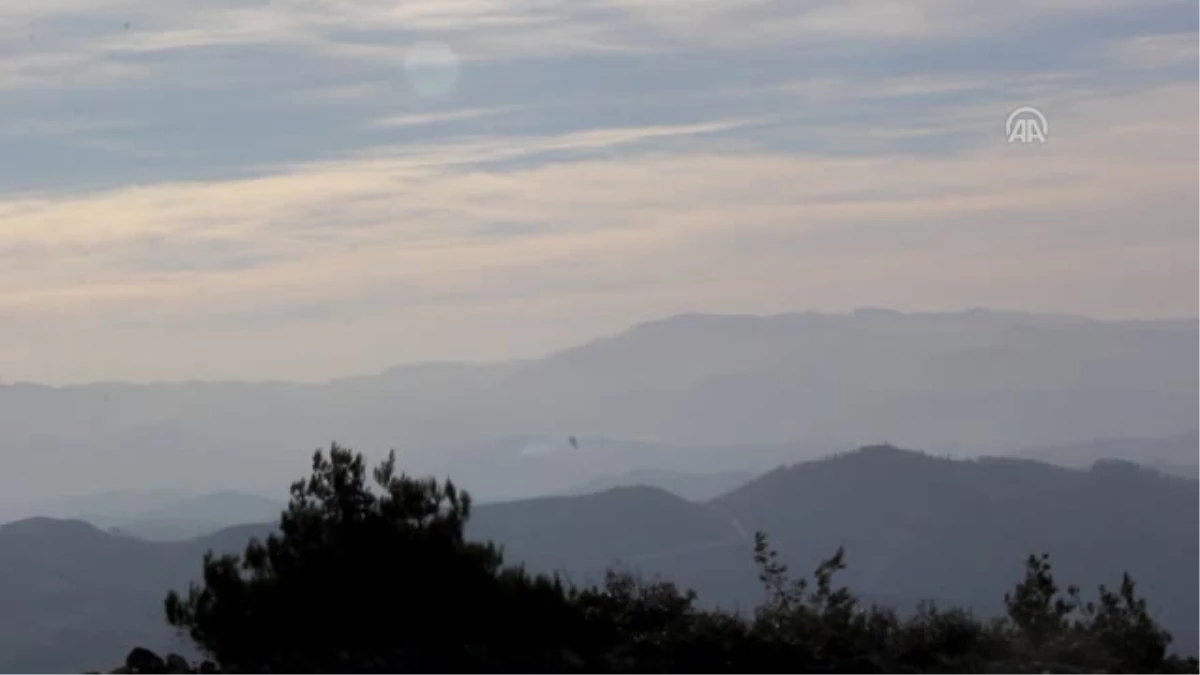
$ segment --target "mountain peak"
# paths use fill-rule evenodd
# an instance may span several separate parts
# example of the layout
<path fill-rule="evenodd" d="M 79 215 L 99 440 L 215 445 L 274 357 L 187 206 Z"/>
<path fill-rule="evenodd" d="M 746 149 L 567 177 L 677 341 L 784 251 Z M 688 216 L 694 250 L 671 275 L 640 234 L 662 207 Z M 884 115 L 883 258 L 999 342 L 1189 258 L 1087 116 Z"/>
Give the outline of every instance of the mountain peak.
<path fill-rule="evenodd" d="M 79 519 L 63 519 L 41 516 L 36 516 L 18 520 L 0 525 L 0 536 L 27 537 L 50 537 L 109 536 L 100 529 L 89 523 Z"/>
<path fill-rule="evenodd" d="M 830 465 L 843 464 L 860 465 L 869 465 L 885 463 L 890 465 L 935 462 L 942 460 L 922 451 L 903 448 L 887 442 L 882 442 L 861 446 L 849 451 L 834 454 L 823 459 L 814 460 L 815 462 Z M 794 467 L 801 467 L 814 462 L 804 462 Z"/>

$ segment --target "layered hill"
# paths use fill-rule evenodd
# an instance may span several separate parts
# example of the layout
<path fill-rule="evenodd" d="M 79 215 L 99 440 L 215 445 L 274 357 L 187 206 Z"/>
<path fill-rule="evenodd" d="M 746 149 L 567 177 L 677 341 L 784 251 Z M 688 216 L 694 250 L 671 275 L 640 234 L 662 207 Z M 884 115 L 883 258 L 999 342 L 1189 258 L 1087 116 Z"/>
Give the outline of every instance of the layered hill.
<path fill-rule="evenodd" d="M 694 503 L 655 487 L 624 487 L 586 495 L 543 498 L 477 506 L 467 536 L 501 543 L 508 559 L 541 571 L 562 573 L 577 584 L 597 580 L 608 566 L 630 568 L 650 577 L 663 576 L 698 590 L 704 602 L 748 610 L 762 600 L 752 563 L 752 532 L 764 529 L 796 574 L 808 571 L 840 545 L 846 548 L 849 566 L 841 578 L 865 599 L 908 609 L 924 598 L 990 613 L 998 612 L 1002 596 L 1021 577 L 1023 559 L 1030 553 L 1050 552 L 1060 582 L 1080 584 L 1087 593 L 1100 583 L 1116 584 L 1124 570 L 1133 574 L 1157 618 L 1176 635 L 1180 649 L 1197 649 L 1198 482 L 1121 461 L 1104 461 L 1082 470 L 1017 459 L 951 460 L 883 445 L 779 468 L 713 500 Z M 185 542 L 152 542 L 106 532 L 82 522 L 37 518 L 0 526 L 0 671 L 44 672 L 81 670 L 118 660 L 135 643 L 164 651 L 183 651 L 162 620 L 162 600 L 167 589 L 182 587 L 198 574 L 205 550 L 236 551 L 252 536 L 263 536 L 274 529 L 270 524 L 243 526 Z"/>
<path fill-rule="evenodd" d="M 1069 443 L 1085 438 L 1161 436 L 1195 428 L 1200 399 L 1197 321 L 1101 321 L 1072 317 L 985 311 L 921 314 L 868 310 L 845 314 L 798 313 L 773 316 L 685 315 L 654 321 L 540 359 L 498 364 L 422 364 L 320 384 L 196 382 L 145 384 L 100 383 L 84 386 L 0 385 L 0 454 L 6 462 L 0 485 L 5 501 L 153 486 L 170 490 L 226 489 L 269 494 L 316 448 L 337 440 L 378 458 L 393 447 L 413 472 L 454 476 L 483 499 L 507 499 L 563 492 L 593 479 L 644 469 L 703 473 L 764 471 L 778 464 L 825 455 L 832 450 L 884 441 L 959 456 L 1008 453 L 1017 448 Z"/>
<path fill-rule="evenodd" d="M 1139 438 L 1114 438 L 1062 444 L 1027 449 L 1014 456 L 1043 461 L 1069 467 L 1086 467 L 1103 460 L 1122 459 L 1155 468 L 1166 473 L 1192 478 L 1200 477 L 1200 431 L 1193 430 L 1186 433 L 1163 437 Z"/>

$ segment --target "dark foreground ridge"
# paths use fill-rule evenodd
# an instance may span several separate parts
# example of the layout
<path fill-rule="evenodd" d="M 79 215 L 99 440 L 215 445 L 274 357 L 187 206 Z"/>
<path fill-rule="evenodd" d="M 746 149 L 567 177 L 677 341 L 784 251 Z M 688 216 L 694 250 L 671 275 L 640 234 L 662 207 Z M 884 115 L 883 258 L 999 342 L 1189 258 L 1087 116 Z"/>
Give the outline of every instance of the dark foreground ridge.
<path fill-rule="evenodd" d="M 170 653 L 163 657 L 150 650 L 136 646 L 127 656 L 124 665 L 105 672 L 110 674 L 147 675 L 217 675 L 223 672 L 211 661 L 207 660 L 192 664 L 178 654 Z M 1023 663 L 1008 663 L 1002 669 L 1001 664 L 995 664 L 994 669 L 986 672 L 1043 673 L 1072 673 L 1105 672 L 1076 668 L 1064 663 L 1045 663 L 1037 661 L 1030 661 Z M 1184 667 L 1176 672 L 1195 672 Z M 93 671 L 87 675 L 101 675 Z M 939 669 L 930 672 L 943 672 Z M 944 672 L 954 672 L 949 669 Z"/>
<path fill-rule="evenodd" d="M 314 456 L 312 476 L 292 485 L 292 499 L 276 534 L 250 543 L 242 555 L 205 556 L 203 582 L 166 598 L 167 622 L 190 638 L 208 660 L 194 666 L 181 657 L 134 649 L 119 672 L 683 672 L 1200 672 L 1197 660 L 1170 654 L 1171 636 L 1159 626 L 1127 573 L 1114 589 L 1101 585 L 1094 599 L 1074 586 L 1062 588 L 1055 582 L 1048 554 L 1028 557 L 1023 578 L 1003 599 L 1003 615 L 981 620 L 968 611 L 925 604 L 909 616 L 866 603 L 833 580 L 847 565 L 841 548 L 806 577 L 794 578 L 761 531 L 753 536 L 753 557 L 766 600 L 753 614 L 701 608 L 694 593 L 662 580 L 646 581 L 627 573 L 609 571 L 603 583 L 583 587 L 507 565 L 495 544 L 466 541 L 462 533 L 471 510 L 471 499 L 451 483 L 396 475 L 392 458 L 373 471 L 378 490 L 368 487 L 363 457 L 337 446 Z M 903 459 L 892 450 L 879 449 L 888 458 Z"/>

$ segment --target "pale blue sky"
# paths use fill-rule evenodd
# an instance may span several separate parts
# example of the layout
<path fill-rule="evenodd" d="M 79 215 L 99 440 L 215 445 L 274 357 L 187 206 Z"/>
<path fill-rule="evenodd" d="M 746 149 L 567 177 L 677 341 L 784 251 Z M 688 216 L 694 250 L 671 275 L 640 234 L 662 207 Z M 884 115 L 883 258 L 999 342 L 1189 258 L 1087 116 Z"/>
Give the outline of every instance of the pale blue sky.
<path fill-rule="evenodd" d="M 683 311 L 762 312 L 883 306 L 915 310 L 981 306 L 1113 316 L 1194 315 L 1197 303 L 1197 3 L 1179 0 L 390 0 L 4 0 L 0 16 L 0 379 L 55 382 L 243 377 L 321 378 L 425 359 L 490 359 L 537 355 L 645 319 Z M 1051 121 L 1045 146 L 1006 144 L 1004 118 L 1019 105 L 1037 106 Z"/>

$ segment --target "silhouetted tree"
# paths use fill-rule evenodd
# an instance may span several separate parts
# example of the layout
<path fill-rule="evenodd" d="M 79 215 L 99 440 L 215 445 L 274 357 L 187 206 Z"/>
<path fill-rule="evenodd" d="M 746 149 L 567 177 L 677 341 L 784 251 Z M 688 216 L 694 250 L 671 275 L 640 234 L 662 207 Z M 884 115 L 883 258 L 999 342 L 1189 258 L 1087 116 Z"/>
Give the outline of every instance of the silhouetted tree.
<path fill-rule="evenodd" d="M 1041 647 L 1051 640 L 1060 636 L 1071 627 L 1070 616 L 1080 608 L 1079 589 L 1073 586 L 1068 587 L 1066 597 L 1062 596 L 1053 577 L 1048 553 L 1040 556 L 1030 555 L 1026 563 L 1026 576 L 1011 593 L 1006 593 L 1004 599 L 1008 617 L 1024 639 L 1035 648 Z"/>
<path fill-rule="evenodd" d="M 364 458 L 334 443 L 327 456 L 318 451 L 312 460 L 312 476 L 291 485 L 291 501 L 282 516 L 279 534 L 249 544 L 242 556 L 204 557 L 203 585 L 193 585 L 185 597 L 172 592 L 165 601 L 168 622 L 184 631 L 224 669 L 242 672 L 310 672 L 511 669 L 558 669 L 561 659 L 550 654 L 566 643 L 573 615 L 563 587 L 556 580 L 531 576 L 518 569 L 504 569 L 500 552 L 492 544 L 464 542 L 463 527 L 470 513 L 471 499 L 452 483 L 396 475 L 394 453 L 373 472 L 378 493 L 366 484 Z"/>

